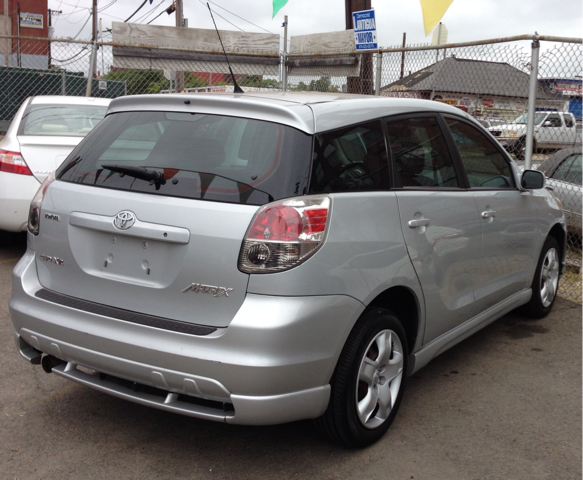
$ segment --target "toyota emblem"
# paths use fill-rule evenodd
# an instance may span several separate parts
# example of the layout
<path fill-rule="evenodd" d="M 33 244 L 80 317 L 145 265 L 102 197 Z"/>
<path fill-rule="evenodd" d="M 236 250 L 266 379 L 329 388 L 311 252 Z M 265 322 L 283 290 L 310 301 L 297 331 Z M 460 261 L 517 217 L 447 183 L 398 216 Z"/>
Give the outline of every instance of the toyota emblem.
<path fill-rule="evenodd" d="M 132 212 L 128 211 L 122 211 L 117 214 L 114 218 L 113 224 L 117 228 L 121 230 L 126 230 L 132 227 L 136 220 L 136 216 Z"/>

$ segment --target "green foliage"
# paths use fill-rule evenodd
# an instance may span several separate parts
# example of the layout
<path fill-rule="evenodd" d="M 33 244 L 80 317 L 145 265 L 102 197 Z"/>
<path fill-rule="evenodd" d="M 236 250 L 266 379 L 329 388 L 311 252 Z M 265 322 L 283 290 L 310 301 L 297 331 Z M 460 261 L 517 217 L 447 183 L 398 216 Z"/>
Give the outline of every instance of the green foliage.
<path fill-rule="evenodd" d="M 279 88 L 279 83 L 277 79 L 265 79 L 260 75 L 247 75 L 243 78 L 238 80 L 238 84 L 241 86 L 255 87 L 262 88 Z"/>
<path fill-rule="evenodd" d="M 323 76 L 316 80 L 313 80 L 308 84 L 302 81 L 299 82 L 297 86 L 290 88 L 291 90 L 302 91 L 308 91 L 331 92 L 338 92 L 339 88 L 331 83 L 331 80 L 329 76 Z"/>
<path fill-rule="evenodd" d="M 193 73 L 187 72 L 184 77 L 185 84 L 185 88 L 195 88 L 204 87 L 208 86 L 208 82 L 204 79 L 197 75 Z"/>
<path fill-rule="evenodd" d="M 110 80 L 122 81 L 126 83 L 127 91 L 128 95 L 155 93 L 159 93 L 160 91 L 169 89 L 169 82 L 165 77 L 162 71 L 153 70 L 131 69 L 125 69 L 123 70 L 111 71 L 102 77 L 105 79 Z"/>

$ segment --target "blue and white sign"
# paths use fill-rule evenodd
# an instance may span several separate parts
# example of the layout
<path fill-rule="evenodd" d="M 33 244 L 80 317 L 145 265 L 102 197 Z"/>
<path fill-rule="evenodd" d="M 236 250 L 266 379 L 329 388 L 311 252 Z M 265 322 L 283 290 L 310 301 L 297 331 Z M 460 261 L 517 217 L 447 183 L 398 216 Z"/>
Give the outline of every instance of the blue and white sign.
<path fill-rule="evenodd" d="M 364 10 L 366 11 L 352 12 L 355 40 L 355 44 L 356 50 L 365 50 L 378 49 L 376 26 L 375 15 L 374 10 Z"/>

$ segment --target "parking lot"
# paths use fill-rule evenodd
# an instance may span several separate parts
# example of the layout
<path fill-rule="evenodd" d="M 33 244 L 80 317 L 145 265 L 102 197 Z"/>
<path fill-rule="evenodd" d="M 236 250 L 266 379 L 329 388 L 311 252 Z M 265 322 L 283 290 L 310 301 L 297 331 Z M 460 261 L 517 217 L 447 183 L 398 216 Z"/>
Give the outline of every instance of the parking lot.
<path fill-rule="evenodd" d="M 309 421 L 270 427 L 230 426 L 184 417 L 136 405 L 44 373 L 40 367 L 28 364 L 16 351 L 8 309 L 12 270 L 25 248 L 24 236 L 0 239 L 0 377 L 0 478 L 5 479 L 184 479 L 265 479 L 280 478 L 340 479 L 349 478 L 416 479 L 580 479 L 582 474 L 581 410 L 581 306 L 559 297 L 550 316 L 534 322 L 509 314 L 445 353 L 410 378 L 401 409 L 388 434 L 367 450 L 351 450 L 334 445 L 319 437 Z"/>

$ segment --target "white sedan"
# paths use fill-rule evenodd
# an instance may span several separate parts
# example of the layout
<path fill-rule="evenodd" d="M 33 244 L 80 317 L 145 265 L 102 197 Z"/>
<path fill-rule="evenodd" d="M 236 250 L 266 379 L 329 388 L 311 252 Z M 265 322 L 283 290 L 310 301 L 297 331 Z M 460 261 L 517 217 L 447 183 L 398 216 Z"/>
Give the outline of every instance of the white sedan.
<path fill-rule="evenodd" d="M 57 168 L 87 133 L 102 120 L 105 114 L 111 99 L 66 96 L 34 96 L 25 100 L 17 112 L 4 138 L 0 143 L 0 230 L 15 232 L 26 231 L 30 203 L 40 185 L 48 175 Z"/>

